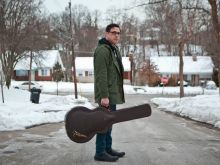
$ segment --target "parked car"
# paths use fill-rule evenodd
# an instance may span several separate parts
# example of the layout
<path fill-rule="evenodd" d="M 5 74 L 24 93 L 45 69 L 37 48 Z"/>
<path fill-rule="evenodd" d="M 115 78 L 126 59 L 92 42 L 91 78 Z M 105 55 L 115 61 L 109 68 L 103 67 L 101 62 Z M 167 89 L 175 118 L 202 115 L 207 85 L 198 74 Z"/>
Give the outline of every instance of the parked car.
<path fill-rule="evenodd" d="M 214 90 L 218 88 L 217 87 L 214 81 L 207 81 L 205 88 L 208 89 Z"/>
<path fill-rule="evenodd" d="M 163 76 L 163 78 L 162 76 L 160 82 L 161 80 L 160 85 L 160 86 L 164 86 L 168 84 L 168 79 L 169 81 L 168 77 Z"/>
<path fill-rule="evenodd" d="M 23 82 L 20 84 L 14 86 L 15 89 L 19 89 L 28 90 L 29 88 L 29 83 L 30 82 L 27 81 Z M 31 82 L 31 89 L 38 89 L 42 90 L 43 88 L 43 86 L 36 82 Z"/>
<path fill-rule="evenodd" d="M 183 80 L 183 86 L 186 87 L 188 86 L 188 82 L 187 82 Z M 180 85 L 180 81 L 179 80 L 177 84 L 178 84 L 179 87 Z"/>

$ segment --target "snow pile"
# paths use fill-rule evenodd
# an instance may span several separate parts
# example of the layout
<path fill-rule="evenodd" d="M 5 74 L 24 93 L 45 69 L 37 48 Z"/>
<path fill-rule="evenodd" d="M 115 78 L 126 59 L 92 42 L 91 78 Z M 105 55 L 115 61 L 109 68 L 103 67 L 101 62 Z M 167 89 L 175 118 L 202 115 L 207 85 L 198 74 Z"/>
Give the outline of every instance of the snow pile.
<path fill-rule="evenodd" d="M 196 120 L 202 122 L 208 123 L 220 128 L 220 99 L 219 95 L 199 95 L 194 97 L 176 98 L 155 98 L 151 100 L 154 103 L 158 105 L 160 109 L 178 114 L 182 116 L 192 118 L 190 119 Z"/>

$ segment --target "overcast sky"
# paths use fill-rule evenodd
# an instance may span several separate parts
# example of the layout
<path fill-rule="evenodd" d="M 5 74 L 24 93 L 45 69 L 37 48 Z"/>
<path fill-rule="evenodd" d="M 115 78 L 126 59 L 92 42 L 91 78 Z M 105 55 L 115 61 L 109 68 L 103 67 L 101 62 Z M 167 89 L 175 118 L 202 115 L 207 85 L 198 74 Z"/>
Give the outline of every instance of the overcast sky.
<path fill-rule="evenodd" d="M 98 23 L 101 25 L 105 24 L 106 23 L 104 17 L 105 19 L 106 10 L 110 8 L 127 9 L 135 6 L 139 4 L 141 0 L 71 0 L 73 6 L 77 4 L 81 4 L 87 6 L 90 11 L 93 11 L 97 9 L 100 11 L 101 11 L 101 15 L 102 17 L 100 22 Z M 45 6 L 46 11 L 49 11 L 49 13 L 58 13 L 64 11 L 66 7 L 68 7 L 70 0 L 42 0 L 43 2 L 44 8 Z M 140 8 L 133 8 L 129 10 L 122 10 L 125 12 L 130 13 L 134 13 L 135 16 L 138 17 L 139 20 L 144 20 L 145 16 L 145 15 L 142 8 L 138 7 Z"/>
<path fill-rule="evenodd" d="M 72 0 L 72 6 L 74 6 L 76 4 L 82 4 L 86 6 L 91 10 L 93 10 L 97 9 L 103 12 L 110 7 L 123 8 L 125 8 L 133 6 L 137 0 Z M 65 7 L 67 7 L 70 0 L 43 0 L 46 8 L 49 12 L 59 12 L 64 11 Z"/>

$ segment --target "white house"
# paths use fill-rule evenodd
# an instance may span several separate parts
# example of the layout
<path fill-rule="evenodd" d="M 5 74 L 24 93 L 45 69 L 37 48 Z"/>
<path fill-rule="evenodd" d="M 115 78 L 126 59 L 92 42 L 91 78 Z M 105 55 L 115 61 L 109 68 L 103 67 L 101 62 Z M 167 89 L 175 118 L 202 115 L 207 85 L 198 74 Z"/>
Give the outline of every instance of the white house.
<path fill-rule="evenodd" d="M 60 52 L 57 50 L 44 50 L 46 51 L 33 52 L 32 68 L 31 75 L 31 79 L 37 81 L 52 81 L 52 70 L 54 66 L 57 62 L 61 65 L 63 71 L 64 70 L 65 70 L 60 56 Z M 28 78 L 30 71 L 30 52 L 26 52 L 25 55 L 26 55 L 25 58 L 22 59 L 16 64 L 13 77 L 16 80 L 20 80 L 24 81 L 29 79 Z"/>
<path fill-rule="evenodd" d="M 75 63 L 76 67 L 76 75 L 79 82 L 93 82 L 94 76 L 93 78 L 94 73 L 93 66 L 93 57 L 76 57 Z M 130 62 L 128 57 L 122 57 L 122 61 L 124 68 L 124 78 L 125 82 L 130 80 L 130 75 L 131 69 Z"/>
<path fill-rule="evenodd" d="M 199 85 L 199 81 L 202 80 L 210 80 L 212 77 L 214 64 L 210 56 L 183 56 L 184 66 L 183 65 L 184 80 L 189 82 L 193 85 Z M 179 71 L 179 56 L 152 56 L 154 57 L 150 57 L 151 61 L 152 62 L 156 65 L 161 76 L 174 77 L 172 78 L 178 79 Z"/>

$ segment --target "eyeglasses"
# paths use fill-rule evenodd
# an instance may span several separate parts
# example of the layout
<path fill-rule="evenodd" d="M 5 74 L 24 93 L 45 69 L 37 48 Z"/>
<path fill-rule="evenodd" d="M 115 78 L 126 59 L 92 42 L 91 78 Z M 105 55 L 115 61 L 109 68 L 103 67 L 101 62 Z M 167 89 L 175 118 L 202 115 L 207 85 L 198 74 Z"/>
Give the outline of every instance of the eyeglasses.
<path fill-rule="evenodd" d="M 112 31 L 113 32 L 108 32 L 114 35 L 120 35 L 120 32 Z"/>

